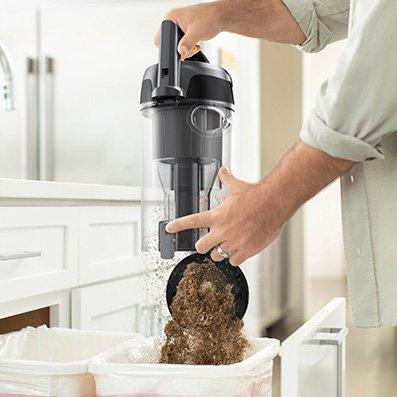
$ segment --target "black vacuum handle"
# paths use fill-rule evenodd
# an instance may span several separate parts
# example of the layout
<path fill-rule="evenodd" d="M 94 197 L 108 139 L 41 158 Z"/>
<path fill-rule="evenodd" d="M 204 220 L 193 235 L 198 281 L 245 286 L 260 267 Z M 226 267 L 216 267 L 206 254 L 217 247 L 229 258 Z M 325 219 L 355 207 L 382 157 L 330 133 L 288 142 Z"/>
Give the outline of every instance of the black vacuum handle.
<path fill-rule="evenodd" d="M 207 63 L 209 63 L 209 61 L 202 51 L 199 51 L 191 57 L 190 57 L 184 60 L 189 61 L 197 61 Z M 178 27 L 178 44 L 185 34 L 179 26 Z"/>
<path fill-rule="evenodd" d="M 162 22 L 160 34 L 160 43 L 158 69 L 157 86 L 152 93 L 152 98 L 173 97 L 183 97 L 186 95 L 180 85 L 180 55 L 178 51 L 178 43 L 185 33 L 172 21 L 166 20 Z M 186 60 L 191 61 L 209 62 L 205 56 L 201 51 Z"/>
<path fill-rule="evenodd" d="M 159 56 L 158 67 L 157 86 L 152 93 L 152 98 L 175 97 L 183 97 L 186 95 L 180 85 L 180 57 L 177 51 L 178 43 L 178 29 L 176 24 L 171 21 L 163 21 L 161 26 Z"/>

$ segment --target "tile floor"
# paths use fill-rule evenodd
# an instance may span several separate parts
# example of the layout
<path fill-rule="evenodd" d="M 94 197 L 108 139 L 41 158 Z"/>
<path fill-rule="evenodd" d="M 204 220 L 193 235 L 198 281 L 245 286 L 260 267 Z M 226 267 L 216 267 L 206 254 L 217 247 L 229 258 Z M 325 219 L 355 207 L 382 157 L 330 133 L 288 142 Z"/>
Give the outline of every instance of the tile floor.
<path fill-rule="evenodd" d="M 374 329 L 358 329 L 352 323 L 348 309 L 348 324 L 350 332 L 347 338 L 346 355 L 346 397 L 397 397 L 397 333 L 395 328 L 389 327 Z M 310 300 L 310 313 L 314 313 L 335 296 L 347 296 L 346 283 L 340 280 L 316 280 L 311 283 Z M 275 364 L 274 375 L 273 397 L 280 397 L 279 381 L 280 377 L 278 360 Z M 292 329 L 274 328 L 271 335 L 280 339 L 294 330 Z"/>

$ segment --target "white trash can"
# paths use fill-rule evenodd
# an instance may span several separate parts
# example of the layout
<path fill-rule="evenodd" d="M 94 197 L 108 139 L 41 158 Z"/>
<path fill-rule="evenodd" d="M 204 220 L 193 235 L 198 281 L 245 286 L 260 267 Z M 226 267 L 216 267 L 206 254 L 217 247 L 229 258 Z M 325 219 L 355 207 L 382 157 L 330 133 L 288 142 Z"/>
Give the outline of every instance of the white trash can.
<path fill-rule="evenodd" d="M 279 351 L 279 340 L 264 338 L 252 339 L 252 348 L 242 362 L 236 364 L 217 366 L 195 365 L 179 365 L 157 364 L 162 341 L 157 338 L 147 338 L 143 340 L 123 343 L 119 347 L 100 356 L 90 361 L 89 370 L 95 377 L 96 388 L 98 397 L 143 397 L 271 397 L 272 391 L 272 374 L 273 360 Z"/>
<path fill-rule="evenodd" d="M 90 397 L 96 395 L 94 378 L 88 372 L 88 360 L 108 350 L 112 349 L 120 343 L 130 339 L 143 338 L 137 334 L 130 334 L 95 332 L 88 332 L 70 329 L 50 328 L 43 326 L 36 328 L 29 327 L 17 332 L 4 335 L 0 335 L 0 397 L 50 396 L 65 397 Z"/>

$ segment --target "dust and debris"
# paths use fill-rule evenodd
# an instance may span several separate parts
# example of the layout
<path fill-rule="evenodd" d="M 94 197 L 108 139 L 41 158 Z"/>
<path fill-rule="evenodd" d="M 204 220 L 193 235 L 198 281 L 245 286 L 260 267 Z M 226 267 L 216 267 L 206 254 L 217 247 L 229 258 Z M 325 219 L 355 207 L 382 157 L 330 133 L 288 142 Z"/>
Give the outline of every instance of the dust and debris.
<path fill-rule="evenodd" d="M 236 316 L 233 296 L 231 290 L 231 285 L 226 283 L 225 277 L 212 261 L 200 264 L 194 262 L 188 266 L 177 288 L 177 292 L 171 306 L 173 317 L 165 326 L 166 341 L 162 348 L 160 363 L 207 365 L 219 365 L 236 363 L 243 359 L 249 343 L 243 331 L 243 321 Z"/>

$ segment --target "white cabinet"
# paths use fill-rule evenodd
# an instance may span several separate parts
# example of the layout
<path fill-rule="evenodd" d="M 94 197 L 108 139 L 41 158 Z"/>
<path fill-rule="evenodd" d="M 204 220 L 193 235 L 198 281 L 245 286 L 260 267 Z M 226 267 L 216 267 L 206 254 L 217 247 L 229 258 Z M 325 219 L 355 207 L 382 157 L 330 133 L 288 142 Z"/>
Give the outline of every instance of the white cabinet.
<path fill-rule="evenodd" d="M 144 288 L 141 277 L 137 276 L 75 289 L 72 292 L 72 327 L 83 330 L 95 330 L 121 332 L 140 332 L 140 317 L 143 301 L 144 303 Z"/>
<path fill-rule="evenodd" d="M 145 283 L 146 277 L 143 275 L 138 275 L 133 277 L 116 280 L 79 288 L 72 290 L 72 327 L 84 330 L 96 330 L 118 332 L 138 332 L 146 336 L 153 335 L 159 335 L 163 328 L 161 313 L 161 307 L 163 303 L 155 299 L 150 299 Z"/>
<path fill-rule="evenodd" d="M 96 282 L 119 278 L 142 273 L 143 265 L 140 255 L 140 216 L 139 203 L 125 205 L 62 207 L 0 207 L 0 302 L 7 301 Z"/>
<path fill-rule="evenodd" d="M 335 298 L 312 318 L 281 344 L 281 393 L 282 397 L 344 397 L 345 348 L 345 339 L 347 332 L 345 316 L 346 307 L 345 298 Z"/>
<path fill-rule="evenodd" d="M 50 327 L 59 327 L 66 328 L 70 327 L 70 290 L 62 290 L 44 294 L 20 299 L 16 301 L 5 302 L 1 302 L 0 307 L 0 319 L 18 315 L 21 314 L 48 307 L 50 310 Z"/>
<path fill-rule="evenodd" d="M 0 302 L 5 302 L 27 296 L 32 296 L 73 287 L 78 283 L 78 257 L 77 244 L 78 234 L 76 218 L 76 214 L 73 208 L 29 207 L 0 207 Z"/>
<path fill-rule="evenodd" d="M 140 214 L 139 203 L 135 205 L 122 206 L 90 207 L 79 207 L 80 232 L 79 235 L 79 283 L 82 284 L 90 283 L 133 274 L 137 274 L 143 270 L 142 262 L 140 256 Z"/>

